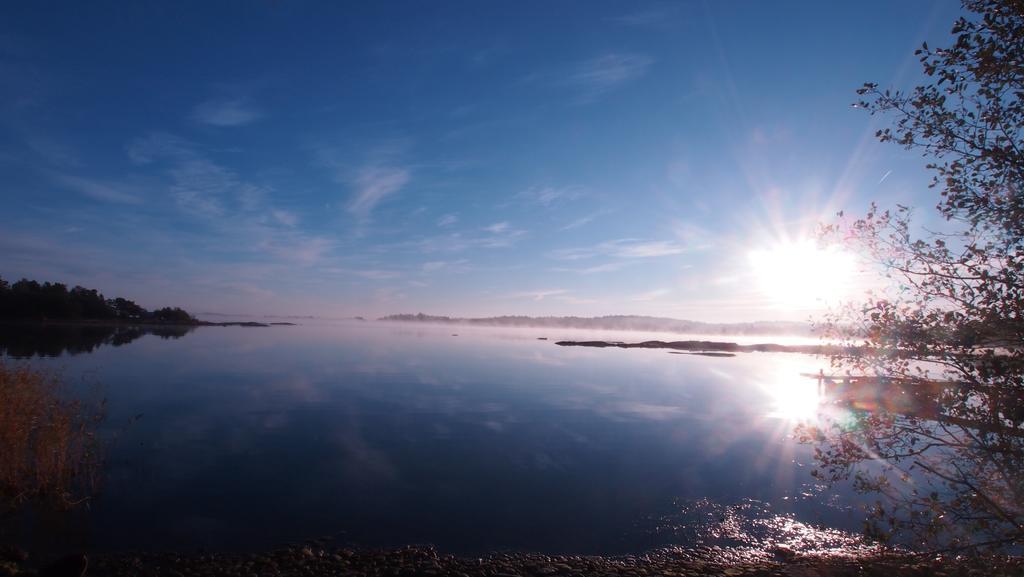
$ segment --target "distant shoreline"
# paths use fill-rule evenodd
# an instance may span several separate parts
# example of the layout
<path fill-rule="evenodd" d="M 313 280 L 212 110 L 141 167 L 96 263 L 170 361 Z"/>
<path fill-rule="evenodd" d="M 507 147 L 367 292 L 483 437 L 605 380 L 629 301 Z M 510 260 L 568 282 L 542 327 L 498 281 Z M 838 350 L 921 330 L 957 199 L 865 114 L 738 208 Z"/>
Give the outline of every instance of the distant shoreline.
<path fill-rule="evenodd" d="M 209 326 L 226 327 L 230 326 L 253 327 L 288 326 L 297 326 L 297 323 L 279 322 L 263 323 L 251 321 L 216 322 L 197 320 L 187 321 L 164 321 L 120 319 L 0 319 L 0 324 L 11 326 L 23 325 L 40 326 L 52 325 L 57 326 L 86 326 L 154 328 L 163 327 L 194 327 Z"/>

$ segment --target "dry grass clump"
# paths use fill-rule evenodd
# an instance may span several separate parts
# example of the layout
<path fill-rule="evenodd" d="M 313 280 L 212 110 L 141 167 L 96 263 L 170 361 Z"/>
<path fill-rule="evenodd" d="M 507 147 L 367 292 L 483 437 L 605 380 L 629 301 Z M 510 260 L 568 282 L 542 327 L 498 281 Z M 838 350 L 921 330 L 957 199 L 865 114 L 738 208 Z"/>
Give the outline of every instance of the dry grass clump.
<path fill-rule="evenodd" d="M 10 512 L 29 501 L 42 501 L 61 508 L 69 508 L 87 501 L 96 489 L 100 462 L 99 444 L 95 431 L 96 424 L 103 418 L 103 404 L 91 405 L 63 396 L 61 383 L 55 375 L 26 365 L 9 366 L 0 361 L 0 512 Z"/>

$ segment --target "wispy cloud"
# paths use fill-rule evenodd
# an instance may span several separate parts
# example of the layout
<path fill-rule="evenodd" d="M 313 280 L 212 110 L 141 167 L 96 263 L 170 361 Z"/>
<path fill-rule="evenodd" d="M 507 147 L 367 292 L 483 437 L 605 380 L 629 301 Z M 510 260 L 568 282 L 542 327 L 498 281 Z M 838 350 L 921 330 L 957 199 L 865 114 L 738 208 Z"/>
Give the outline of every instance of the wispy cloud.
<path fill-rule="evenodd" d="M 274 220 L 283 225 L 290 227 L 294 227 L 299 222 L 298 216 L 291 212 L 286 210 L 274 209 L 270 213 Z"/>
<path fill-rule="evenodd" d="M 540 289 L 515 292 L 499 296 L 500 299 L 521 300 L 528 300 L 538 302 L 547 300 L 575 306 L 584 305 L 593 305 L 599 303 L 598 299 L 577 296 L 567 289 Z"/>
<path fill-rule="evenodd" d="M 319 262 L 333 249 L 335 242 L 331 239 L 323 237 L 279 237 L 265 239 L 260 245 L 261 249 L 278 257 L 288 264 L 295 264 L 309 266 Z"/>
<path fill-rule="evenodd" d="M 52 165 L 67 168 L 76 168 L 81 167 L 83 163 L 75 150 L 65 144 L 46 137 L 39 134 L 33 134 L 27 138 L 26 142 L 30 148 L 47 162 Z"/>
<path fill-rule="evenodd" d="M 349 212 L 362 218 L 367 217 L 384 198 L 397 192 L 408 183 L 410 176 L 408 169 L 392 166 L 367 166 L 358 171 L 352 183 L 355 189 L 355 193 L 349 203 L 348 208 Z"/>
<path fill-rule="evenodd" d="M 196 155 L 191 144 L 186 140 L 171 134 L 160 132 L 154 132 L 146 136 L 135 139 L 128 143 L 125 150 L 130 160 L 137 164 L 149 164 L 161 158 L 171 158 L 176 159 L 191 158 Z"/>
<path fill-rule="evenodd" d="M 617 271 L 631 264 L 631 261 L 620 260 L 586 267 L 557 267 L 550 269 L 555 272 L 568 272 L 586 275 Z"/>
<path fill-rule="evenodd" d="M 364 279 L 378 281 L 395 279 L 404 276 L 401 271 L 383 268 L 377 268 L 375 264 L 369 264 L 369 267 L 355 268 L 348 266 L 329 266 L 320 268 L 319 273 L 327 275 L 334 275 L 342 277 L 356 277 Z"/>
<path fill-rule="evenodd" d="M 517 194 L 516 197 L 531 203 L 547 207 L 557 204 L 563 201 L 575 200 L 586 196 L 587 192 L 584 187 L 576 185 L 562 187 L 540 186 L 531 187 Z"/>
<path fill-rule="evenodd" d="M 616 244 L 612 249 L 612 255 L 624 258 L 645 258 L 666 256 L 680 254 L 686 251 L 686 247 L 680 244 L 668 241 L 633 242 L 630 241 Z"/>
<path fill-rule="evenodd" d="M 470 239 L 470 245 L 485 248 L 504 248 L 513 246 L 518 240 L 527 234 L 527 231 L 515 228 L 509 222 L 501 222 L 490 225 L 484 229 L 489 234 L 482 237 L 477 237 Z"/>
<path fill-rule="evenodd" d="M 242 126 L 254 122 L 262 117 L 262 112 L 244 100 L 210 100 L 199 104 L 193 109 L 192 118 L 198 122 L 219 127 L 227 127 Z"/>
<path fill-rule="evenodd" d="M 458 216 L 453 214 L 446 214 L 439 218 L 436 223 L 441 228 L 448 227 L 455 224 L 458 220 Z"/>
<path fill-rule="evenodd" d="M 360 270 L 356 270 L 350 271 L 355 275 L 366 279 L 377 280 L 388 280 L 401 277 L 401 273 L 397 271 L 374 269 L 362 269 Z"/>
<path fill-rule="evenodd" d="M 496 249 L 512 247 L 529 233 L 525 230 L 516 228 L 507 222 L 498 222 L 482 229 L 483 235 L 479 231 L 474 233 L 452 232 L 447 234 L 431 236 L 412 241 L 402 243 L 392 246 L 402 249 L 411 249 L 422 254 L 447 253 L 453 253 L 476 249 Z"/>
<path fill-rule="evenodd" d="M 647 302 L 657 300 L 670 294 L 672 290 L 665 288 L 660 288 L 631 296 L 630 300 L 637 302 Z"/>
<path fill-rule="evenodd" d="M 594 213 L 587 215 L 572 221 L 563 226 L 560 230 L 566 231 L 582 227 L 588 224 L 603 214 L 604 214 L 604 211 L 599 211 Z"/>
<path fill-rule="evenodd" d="M 117 203 L 130 204 L 138 204 L 142 202 L 141 196 L 134 192 L 130 192 L 131 188 L 119 183 L 113 183 L 76 176 L 60 175 L 55 178 L 59 184 L 83 194 L 95 200 Z"/>
<path fill-rule="evenodd" d="M 465 272 L 468 268 L 469 261 L 466 258 L 453 261 L 429 261 L 422 264 L 421 269 L 424 274 L 434 273 L 440 271 L 444 271 L 448 273 L 457 272 Z"/>
<path fill-rule="evenodd" d="M 694 251 L 703 250 L 707 250 L 715 245 L 715 235 L 703 227 L 698 225 L 693 222 L 681 220 L 675 220 L 672 225 L 673 231 L 678 239 L 690 250 Z"/>
<path fill-rule="evenodd" d="M 390 305 L 396 302 L 405 300 L 409 297 L 397 287 L 382 287 L 375 290 L 373 300 L 380 305 Z"/>
<path fill-rule="evenodd" d="M 673 25 L 679 8 L 675 5 L 663 4 L 619 16 L 608 18 L 607 20 L 616 24 L 633 27 L 650 28 Z"/>
<path fill-rule="evenodd" d="M 238 184 L 236 177 L 231 171 L 206 159 L 194 158 L 181 163 L 168 170 L 174 181 L 171 189 L 174 197 L 182 209 L 200 216 L 213 217 L 222 215 L 225 210 L 222 196 Z"/>
<path fill-rule="evenodd" d="M 582 93 L 581 98 L 582 102 L 593 102 L 624 85 L 645 75 L 654 60 L 646 56 L 637 54 L 609 54 L 580 63 L 566 81 L 570 85 L 579 89 Z"/>
<path fill-rule="evenodd" d="M 175 135 L 157 132 L 131 141 L 126 148 L 127 155 L 134 163 L 142 165 L 158 164 L 164 166 L 164 173 L 169 180 L 169 192 L 179 207 L 186 213 L 205 218 L 214 218 L 240 212 L 257 213 L 265 221 L 272 219 L 280 224 L 292 227 L 297 221 L 295 215 L 285 211 L 276 210 L 268 206 L 269 187 L 246 181 L 232 170 L 212 160 L 201 147 Z"/>
<path fill-rule="evenodd" d="M 681 254 L 688 251 L 684 245 L 671 241 L 656 241 L 636 239 L 618 239 L 601 243 L 592 247 L 569 248 L 552 250 L 548 256 L 558 260 L 579 260 L 602 256 L 627 259 L 660 257 Z"/>
<path fill-rule="evenodd" d="M 535 301 L 541 301 L 547 298 L 568 294 L 570 292 L 565 289 L 541 289 L 543 290 L 538 290 L 515 292 L 504 296 L 504 298 L 511 299 L 527 299 Z"/>

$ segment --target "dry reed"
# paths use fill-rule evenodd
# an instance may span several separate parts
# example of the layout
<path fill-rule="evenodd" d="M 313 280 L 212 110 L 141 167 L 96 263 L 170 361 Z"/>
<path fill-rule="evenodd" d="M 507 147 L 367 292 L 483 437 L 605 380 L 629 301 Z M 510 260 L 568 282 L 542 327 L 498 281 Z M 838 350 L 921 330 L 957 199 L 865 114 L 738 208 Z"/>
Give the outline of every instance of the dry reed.
<path fill-rule="evenodd" d="M 91 404 L 67 397 L 61 382 L 56 375 L 27 365 L 7 365 L 0 361 L 0 512 L 11 512 L 27 502 L 44 502 L 60 508 L 69 508 L 87 501 L 95 493 L 100 467 L 100 444 L 94 429 L 103 416 L 103 403 Z"/>

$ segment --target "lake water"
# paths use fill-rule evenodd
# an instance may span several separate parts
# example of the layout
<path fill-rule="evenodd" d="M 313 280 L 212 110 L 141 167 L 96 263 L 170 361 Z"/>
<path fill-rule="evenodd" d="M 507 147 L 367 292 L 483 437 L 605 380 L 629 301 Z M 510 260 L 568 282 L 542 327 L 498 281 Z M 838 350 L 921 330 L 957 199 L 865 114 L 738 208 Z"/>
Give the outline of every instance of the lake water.
<path fill-rule="evenodd" d="M 109 400 L 102 432 L 109 442 L 100 493 L 85 511 L 41 517 L 7 532 L 13 539 L 41 547 L 110 550 L 258 549 L 323 536 L 360 547 L 431 543 L 444 551 L 470 554 L 494 550 L 618 554 L 671 545 L 786 543 L 792 546 L 828 546 L 846 542 L 842 533 L 810 530 L 810 525 L 852 530 L 860 528 L 854 495 L 817 488 L 810 474 L 812 449 L 791 439 L 795 421 L 814 415 L 818 402 L 816 381 L 799 375 L 827 367 L 827 360 L 804 355 L 749 353 L 726 359 L 639 349 L 596 349 L 555 346 L 559 338 L 638 341 L 666 335 L 539 329 L 500 329 L 351 322 L 261 328 L 203 327 L 184 334 L 144 335 L 76 349 L 79 354 L 14 361 L 59 368 L 82 394 L 101 394 Z"/>

